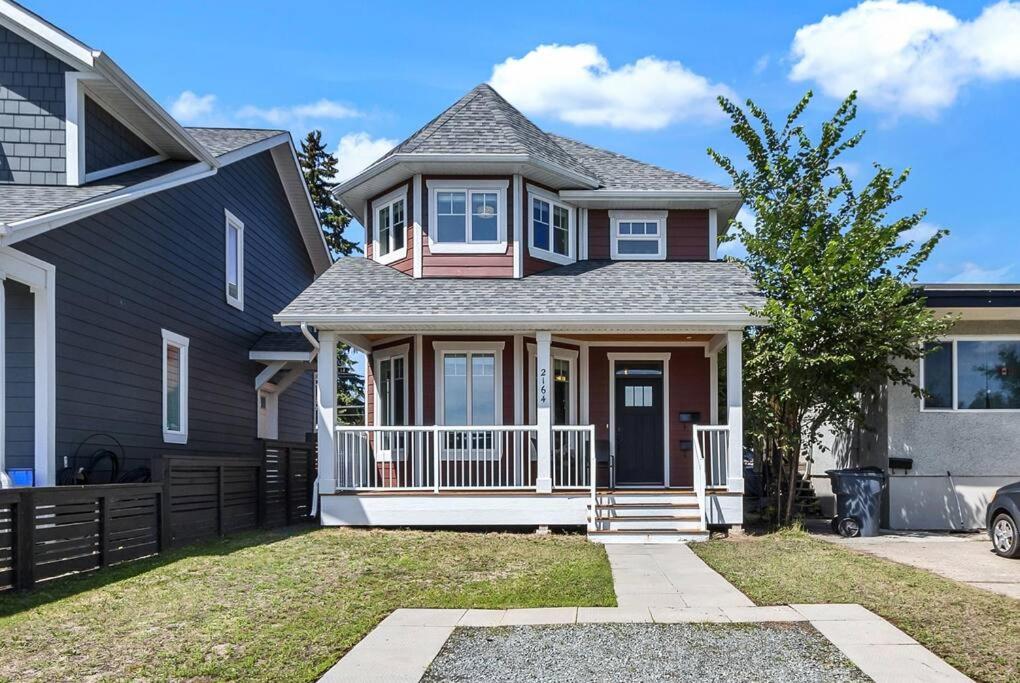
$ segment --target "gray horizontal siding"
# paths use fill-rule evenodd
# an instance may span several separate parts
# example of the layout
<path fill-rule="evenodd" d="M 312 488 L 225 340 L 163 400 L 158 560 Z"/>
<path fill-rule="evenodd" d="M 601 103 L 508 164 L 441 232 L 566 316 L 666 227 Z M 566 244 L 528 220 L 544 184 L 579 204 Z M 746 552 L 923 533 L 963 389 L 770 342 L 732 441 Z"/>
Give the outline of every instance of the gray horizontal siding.
<path fill-rule="evenodd" d="M 57 464 L 89 435 L 102 431 L 113 435 L 124 444 L 130 467 L 145 465 L 162 453 L 249 455 L 256 453 L 257 409 L 253 380 L 263 366 L 247 359 L 249 349 L 264 332 L 280 330 L 271 318 L 312 281 L 314 273 L 268 151 L 222 169 L 213 177 L 149 196 L 20 243 L 17 248 L 57 266 Z M 189 337 L 189 444 L 163 444 L 161 424 L 161 328 Z M 224 208 L 245 222 L 245 311 L 239 311 L 226 303 L 224 289 Z M 281 411 L 280 431 L 291 439 L 312 429 L 310 379 L 291 386 L 295 401 L 307 398 L 306 409 Z"/>
<path fill-rule="evenodd" d="M 34 297 L 28 286 L 6 279 L 3 283 L 5 298 L 5 384 L 6 400 L 3 418 L 5 422 L 5 463 L 7 469 L 30 468 L 34 466 Z"/>
<path fill-rule="evenodd" d="M 65 164 L 65 72 L 71 70 L 68 66 L 9 30 L 0 26 L 0 183 L 57 185 L 66 183 Z"/>
<path fill-rule="evenodd" d="M 85 101 L 85 124 L 84 128 L 85 158 L 85 170 L 89 173 L 148 158 L 157 155 L 154 150 L 101 106 L 86 96 Z"/>

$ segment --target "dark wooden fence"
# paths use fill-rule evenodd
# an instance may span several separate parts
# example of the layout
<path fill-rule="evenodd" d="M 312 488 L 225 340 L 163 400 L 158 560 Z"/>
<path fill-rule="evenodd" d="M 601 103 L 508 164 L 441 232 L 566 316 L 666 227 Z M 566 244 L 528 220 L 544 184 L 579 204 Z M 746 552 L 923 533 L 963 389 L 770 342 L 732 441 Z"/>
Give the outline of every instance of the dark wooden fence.
<path fill-rule="evenodd" d="M 314 445 L 265 441 L 261 458 L 200 457 L 168 455 L 163 458 L 160 481 L 149 484 L 121 484 L 8 489 L 0 491 L 0 589 L 33 587 L 36 583 L 67 574 L 93 570 L 154 555 L 167 548 L 247 530 L 293 524 L 310 519 L 312 492 L 316 466 Z"/>

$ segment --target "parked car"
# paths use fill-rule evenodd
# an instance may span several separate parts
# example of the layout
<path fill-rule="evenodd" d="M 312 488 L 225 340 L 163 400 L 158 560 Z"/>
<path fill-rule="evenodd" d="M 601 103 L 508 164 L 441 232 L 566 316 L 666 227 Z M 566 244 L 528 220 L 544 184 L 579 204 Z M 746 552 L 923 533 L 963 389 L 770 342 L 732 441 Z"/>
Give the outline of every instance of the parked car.
<path fill-rule="evenodd" d="M 993 549 L 996 554 L 1008 558 L 1016 558 L 1020 557 L 1020 505 L 1020 482 L 1016 482 L 997 490 L 987 509 L 987 529 L 993 544 Z"/>

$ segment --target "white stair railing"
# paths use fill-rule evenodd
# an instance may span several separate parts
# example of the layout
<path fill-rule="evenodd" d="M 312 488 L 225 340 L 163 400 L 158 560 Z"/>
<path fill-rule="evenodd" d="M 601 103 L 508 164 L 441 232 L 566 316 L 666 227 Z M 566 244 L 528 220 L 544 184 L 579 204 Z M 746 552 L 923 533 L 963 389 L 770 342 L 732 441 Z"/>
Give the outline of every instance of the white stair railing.
<path fill-rule="evenodd" d="M 725 425 L 693 425 L 694 475 L 694 488 L 701 511 L 703 529 L 707 529 L 708 521 L 708 512 L 707 493 L 708 489 L 726 488 L 727 483 L 729 439 L 729 427 Z"/>

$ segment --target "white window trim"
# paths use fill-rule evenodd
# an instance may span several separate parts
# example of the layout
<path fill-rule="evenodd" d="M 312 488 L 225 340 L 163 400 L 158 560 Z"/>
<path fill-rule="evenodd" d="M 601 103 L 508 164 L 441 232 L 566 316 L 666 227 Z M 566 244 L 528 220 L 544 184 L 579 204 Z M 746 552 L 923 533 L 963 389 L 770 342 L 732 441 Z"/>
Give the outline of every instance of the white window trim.
<path fill-rule="evenodd" d="M 952 335 L 943 337 L 932 343 L 952 343 L 952 395 L 950 408 L 929 408 L 925 406 L 925 398 L 923 394 L 919 401 L 919 410 L 923 413 L 959 413 L 982 414 L 1001 414 L 1020 413 L 1020 409 L 1014 408 L 996 408 L 984 409 L 958 408 L 958 385 L 959 381 L 958 368 L 958 341 L 998 342 L 1020 342 L 1020 336 L 1010 335 L 991 335 Z M 923 388 L 925 384 L 925 365 L 926 357 L 922 356 L 919 362 L 919 386 Z"/>
<path fill-rule="evenodd" d="M 494 384 L 496 425 L 465 425 L 465 427 L 483 429 L 490 426 L 496 427 L 503 424 L 502 386 L 503 382 L 503 353 L 506 342 L 444 342 L 438 341 L 433 343 L 435 355 L 435 421 L 437 425 L 445 425 L 444 394 L 445 388 L 444 357 L 449 354 L 493 354 L 495 362 L 494 370 L 495 378 Z M 475 450 L 472 455 L 474 460 L 498 460 L 501 456 L 499 449 L 487 450 Z M 457 451 L 444 450 L 443 460 L 459 460 Z M 471 407 L 471 382 L 467 381 L 467 403 L 469 414 Z"/>
<path fill-rule="evenodd" d="M 665 260 L 667 248 L 666 235 L 668 211 L 610 211 L 611 255 L 612 260 Z M 618 249 L 618 242 L 621 238 L 627 240 L 657 241 L 658 251 L 654 254 L 619 254 Z M 657 236 L 643 236 L 619 235 L 619 223 L 631 221 L 642 222 L 658 222 Z"/>
<path fill-rule="evenodd" d="M 244 310 L 244 273 L 245 269 L 244 248 L 244 237 L 245 227 L 243 222 L 236 216 L 228 210 L 224 208 L 225 220 L 224 227 L 225 245 L 224 252 L 225 262 L 224 281 L 226 302 L 230 305 L 242 311 Z M 237 297 L 230 295 L 229 269 L 230 265 L 229 240 L 229 234 L 232 227 L 237 230 L 238 235 L 237 250 L 238 279 L 237 286 Z"/>
<path fill-rule="evenodd" d="M 510 180 L 455 180 L 437 179 L 427 181 L 429 208 L 428 244 L 431 253 L 474 254 L 494 254 L 505 253 L 507 249 L 507 190 Z M 466 193 L 466 241 L 461 243 L 437 242 L 433 237 L 438 231 L 437 206 L 437 193 L 441 191 L 462 191 Z M 492 191 L 497 190 L 497 241 L 471 241 L 471 216 L 470 195 L 471 191 Z"/>
<path fill-rule="evenodd" d="M 404 381 L 403 404 L 404 426 L 409 425 L 409 404 L 410 382 L 408 371 L 409 367 L 408 363 L 410 343 L 372 351 L 374 388 L 373 399 L 374 407 L 373 422 L 375 426 L 383 426 L 381 417 L 382 393 L 380 384 L 381 370 L 382 363 L 391 361 L 396 358 L 402 358 L 404 367 Z M 385 437 L 380 433 L 376 433 L 375 437 L 376 441 L 375 449 L 377 462 L 391 462 L 406 459 L 406 451 L 399 450 L 395 451 L 384 446 Z M 403 438 L 411 438 L 406 433 Z"/>
<path fill-rule="evenodd" d="M 528 183 L 527 211 L 528 215 L 528 251 L 530 256 L 543 260 L 564 265 L 574 263 L 576 259 L 576 241 L 577 225 L 575 208 L 561 200 L 554 194 Z M 536 198 L 550 204 L 550 218 L 549 231 L 550 249 L 546 250 L 535 246 L 535 235 L 533 202 Z M 552 250 L 554 229 L 553 222 L 552 207 L 560 207 L 568 212 L 567 255 L 562 255 Z"/>
<path fill-rule="evenodd" d="M 279 416 L 278 408 L 279 402 L 279 392 L 262 389 L 257 391 L 257 430 L 258 438 L 263 439 L 274 440 L 278 439 L 279 429 L 279 424 L 278 420 Z M 261 406 L 261 401 L 263 397 L 266 399 L 266 413 L 265 418 L 263 418 Z"/>
<path fill-rule="evenodd" d="M 407 254 L 407 223 L 408 215 L 407 186 L 404 185 L 371 203 L 372 239 L 373 252 L 372 259 L 382 264 L 389 264 L 405 259 Z M 391 237 L 392 235 L 392 211 L 391 206 L 399 201 L 403 201 L 404 207 L 404 236 L 402 248 L 391 251 L 384 255 L 380 255 L 379 225 L 378 214 L 381 209 L 390 208 L 391 224 Z"/>
<path fill-rule="evenodd" d="M 164 443 L 186 444 L 188 439 L 188 413 L 189 339 L 181 335 L 162 329 L 162 415 L 161 419 Z M 180 399 L 180 430 L 170 430 L 167 421 L 167 375 L 168 371 L 167 362 L 167 351 L 170 344 L 180 350 L 180 372 L 181 376 Z"/>
<path fill-rule="evenodd" d="M 552 346 L 551 351 L 552 360 L 563 360 L 568 362 L 570 375 L 568 405 L 568 425 L 578 425 L 577 418 L 578 376 L 577 372 L 579 352 L 575 350 Z M 530 424 L 537 424 L 536 380 L 529 381 L 528 394 L 529 418 Z M 529 362 L 529 378 L 537 378 L 537 347 L 535 343 L 527 343 Z M 551 411 L 551 419 L 555 417 Z"/>

